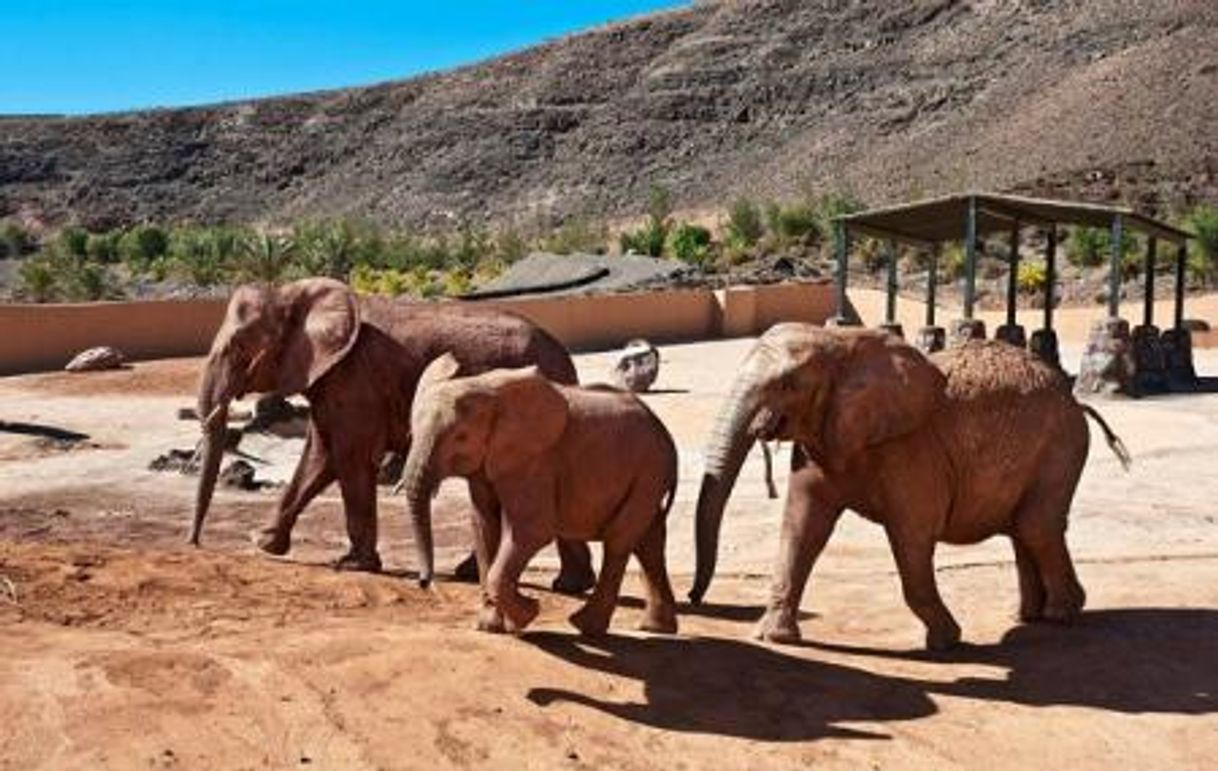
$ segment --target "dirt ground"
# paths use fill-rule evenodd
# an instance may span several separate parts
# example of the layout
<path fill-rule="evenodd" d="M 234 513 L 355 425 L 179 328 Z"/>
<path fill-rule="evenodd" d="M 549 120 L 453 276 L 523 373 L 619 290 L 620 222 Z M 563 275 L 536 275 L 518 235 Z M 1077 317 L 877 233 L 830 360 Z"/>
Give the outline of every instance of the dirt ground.
<path fill-rule="evenodd" d="M 766 500 L 759 455 L 749 460 L 727 515 L 721 571 L 703 608 L 682 608 L 680 636 L 652 637 L 630 631 L 641 612 L 641 588 L 632 574 L 610 639 L 582 641 L 564 621 L 577 602 L 545 591 L 556 563 L 547 553 L 528 576 L 544 610 L 533 629 L 518 639 L 474 631 L 474 588 L 446 580 L 423 592 L 410 579 L 412 552 L 399 501 L 384 497 L 381 542 L 387 575 L 338 574 L 328 567 L 346 543 L 334 490 L 304 513 L 291 557 L 275 561 L 254 555 L 247 536 L 273 508 L 275 492 L 220 492 L 200 551 L 182 546 L 193 494 L 192 478 L 145 470 L 150 459 L 172 447 L 192 447 L 197 429 L 175 413 L 191 403 L 199 361 L 143 363 L 123 372 L 78 376 L 56 374 L 0 379 L 0 713 L 0 769 L 67 768 L 613 768 L 617 769 L 784 768 L 1212 768 L 1218 752 L 1218 474 L 1218 393 L 1100 404 L 1133 453 L 1135 466 L 1125 474 L 1097 436 L 1077 498 L 1070 537 L 1090 605 L 1072 628 L 1015 624 L 1016 576 L 1008 543 L 941 549 L 937 559 L 942 590 L 965 630 L 967 645 L 948 655 L 923 654 L 921 626 L 904 606 L 882 532 L 857 518 L 846 516 L 814 574 L 804 602 L 804 645 L 772 648 L 747 638 L 767 591 L 781 501 Z M 679 595 L 685 593 L 692 569 L 692 514 L 705 435 L 748 340 L 666 347 L 658 393 L 647 397 L 681 444 L 681 487 L 671 522 L 668 558 Z M 446 485 L 437 508 L 441 566 L 453 566 L 466 549 L 465 502 L 458 486 Z M 604 377 L 608 356 L 578 357 L 585 380 Z M 1218 375 L 1218 352 L 1197 352 L 1200 370 Z"/>

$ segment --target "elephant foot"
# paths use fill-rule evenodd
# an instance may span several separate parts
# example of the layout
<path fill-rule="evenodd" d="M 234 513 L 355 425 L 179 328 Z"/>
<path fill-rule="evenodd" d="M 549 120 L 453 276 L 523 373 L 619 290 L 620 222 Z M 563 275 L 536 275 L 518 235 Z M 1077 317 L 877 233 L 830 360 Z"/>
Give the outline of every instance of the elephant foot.
<path fill-rule="evenodd" d="M 665 611 L 648 612 L 637 626 L 640 631 L 656 634 L 664 634 L 668 635 L 677 634 L 678 626 L 675 613 L 669 609 Z"/>
<path fill-rule="evenodd" d="M 453 576 L 459 581 L 465 583 L 478 583 L 480 579 L 479 570 L 476 554 L 471 552 L 467 557 L 454 568 Z"/>
<path fill-rule="evenodd" d="M 536 599 L 520 596 L 509 603 L 499 603 L 497 607 L 506 622 L 505 626 L 507 631 L 515 633 L 521 632 L 539 615 L 540 605 Z"/>
<path fill-rule="evenodd" d="M 382 564 L 378 554 L 374 552 L 367 554 L 358 554 L 352 550 L 333 563 L 336 570 L 357 572 L 380 573 L 382 569 Z"/>
<path fill-rule="evenodd" d="M 770 609 L 758 623 L 753 633 L 754 638 L 763 641 L 778 644 L 797 644 L 803 639 L 798 625 L 792 615 L 782 611 Z"/>
<path fill-rule="evenodd" d="M 589 568 L 574 569 L 563 566 L 552 583 L 552 589 L 558 593 L 570 595 L 582 595 L 595 586 L 596 580 L 594 572 Z"/>
<path fill-rule="evenodd" d="M 286 555 L 290 549 L 290 536 L 282 533 L 277 529 L 272 527 L 257 532 L 255 536 L 255 544 L 258 549 L 267 555 L 280 556 Z"/>
<path fill-rule="evenodd" d="M 585 636 L 598 637 L 606 634 L 609 626 L 609 614 L 599 609 L 586 605 L 568 617 L 569 622 Z"/>
<path fill-rule="evenodd" d="M 926 636 L 926 647 L 928 651 L 940 652 L 950 650 L 960 642 L 961 636 L 961 628 L 953 621 L 950 625 L 945 625 L 933 628 L 928 628 Z"/>
<path fill-rule="evenodd" d="M 480 610 L 477 623 L 477 629 L 481 631 L 492 633 L 505 633 L 507 629 L 504 619 L 502 615 L 497 608 L 492 605 L 484 605 Z"/>
<path fill-rule="evenodd" d="M 1068 624 L 1074 622 L 1081 613 L 1085 602 L 1085 596 L 1072 596 L 1059 600 L 1051 599 L 1045 603 L 1042 619 L 1046 621 L 1062 624 Z"/>

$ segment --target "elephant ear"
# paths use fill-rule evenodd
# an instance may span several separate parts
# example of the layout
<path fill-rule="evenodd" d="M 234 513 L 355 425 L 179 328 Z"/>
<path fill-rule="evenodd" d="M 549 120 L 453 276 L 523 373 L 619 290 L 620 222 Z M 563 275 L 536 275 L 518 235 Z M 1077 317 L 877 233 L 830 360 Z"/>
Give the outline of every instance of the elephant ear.
<path fill-rule="evenodd" d="M 278 295 L 285 318 L 282 332 L 284 343 L 283 351 L 278 362 L 279 370 L 278 376 L 279 390 L 284 393 L 300 393 L 312 386 L 348 354 L 357 340 L 360 324 L 357 296 L 344 284 L 332 279 L 315 278 L 298 281 L 280 288 Z"/>
<path fill-rule="evenodd" d="M 844 459 L 863 449 L 909 433 L 925 422 L 939 405 L 945 388 L 945 379 L 941 372 L 915 349 L 888 335 L 867 334 L 857 337 L 835 381 L 827 409 L 824 430 L 826 445 L 832 457 Z"/>
<path fill-rule="evenodd" d="M 489 478 L 493 480 L 518 467 L 528 463 L 553 446 L 565 431 L 569 418 L 569 403 L 556 386 L 539 373 L 536 367 L 529 367 L 508 373 L 495 387 L 496 417 L 486 456 L 486 469 Z"/>

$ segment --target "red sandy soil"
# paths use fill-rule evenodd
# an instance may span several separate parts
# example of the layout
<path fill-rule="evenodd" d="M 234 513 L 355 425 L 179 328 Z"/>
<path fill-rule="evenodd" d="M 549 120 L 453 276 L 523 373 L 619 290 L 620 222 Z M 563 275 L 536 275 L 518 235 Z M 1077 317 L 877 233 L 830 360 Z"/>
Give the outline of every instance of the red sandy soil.
<path fill-rule="evenodd" d="M 553 556 L 540 558 L 525 590 L 542 600 L 542 615 L 523 637 L 494 636 L 474 631 L 475 588 L 445 580 L 423 591 L 409 578 L 413 559 L 399 500 L 383 499 L 381 540 L 387 575 L 340 574 L 327 567 L 345 545 L 339 506 L 332 490 L 304 514 L 291 557 L 276 561 L 253 554 L 246 536 L 273 508 L 274 493 L 223 492 L 200 551 L 182 546 L 193 480 L 144 470 L 153 454 L 192 443 L 197 428 L 174 417 L 176 407 L 189 405 L 199 362 L 142 363 L 125 372 L 83 377 L 52 375 L 0 380 L 0 418 L 80 430 L 97 446 L 0 457 L 0 769 L 75 768 L 539 768 L 690 769 L 713 768 L 1211 768 L 1218 753 L 1218 485 L 1210 462 L 1218 446 L 1218 395 L 1100 405 L 1136 456 L 1133 471 L 1125 475 L 1098 440 L 1076 500 L 1071 539 L 1090 605 L 1072 628 L 1015 624 L 1016 574 L 1005 542 L 941 551 L 940 588 L 965 630 L 967 645 L 945 656 L 921 653 L 921 627 L 904 606 L 881 530 L 852 517 L 845 519 L 814 575 L 804 603 L 803 646 L 762 646 L 747 638 L 766 594 L 781 501 L 766 501 L 757 458 L 747 465 L 725 527 L 724 567 L 703 608 L 682 608 L 680 636 L 656 638 L 631 631 L 641 612 L 641 589 L 632 573 L 610 638 L 582 640 L 564 620 L 578 602 L 543 590 L 553 575 Z M 666 347 L 660 394 L 648 398 L 682 445 L 682 486 L 672 518 L 669 561 L 679 595 L 690 583 L 692 522 L 702 439 L 746 341 Z M 441 567 L 451 565 L 465 552 L 464 499 L 458 486 L 446 487 L 436 510 Z M 584 376 L 603 374 L 603 357 L 579 357 Z M 28 440 L 0 436 L 0 451 Z"/>

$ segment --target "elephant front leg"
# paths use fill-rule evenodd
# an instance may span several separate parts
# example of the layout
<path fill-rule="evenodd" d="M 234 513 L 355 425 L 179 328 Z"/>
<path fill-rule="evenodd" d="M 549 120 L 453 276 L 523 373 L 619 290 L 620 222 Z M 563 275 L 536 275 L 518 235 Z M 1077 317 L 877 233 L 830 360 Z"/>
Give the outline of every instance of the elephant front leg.
<path fill-rule="evenodd" d="M 1020 600 L 1019 619 L 1024 622 L 1039 621 L 1043 616 L 1046 597 L 1045 588 L 1031 551 L 1014 536 L 1012 540 L 1019 579 Z"/>
<path fill-rule="evenodd" d="M 302 455 L 289 484 L 280 498 L 275 518 L 257 533 L 256 546 L 266 554 L 283 555 L 290 551 L 291 535 L 299 515 L 311 500 L 335 480 L 335 474 L 329 461 L 328 455 L 312 423 L 310 423 Z"/>
<path fill-rule="evenodd" d="M 933 559 L 935 544 L 934 539 L 919 528 L 900 529 L 889 527 L 887 532 L 900 576 L 905 601 L 910 609 L 926 626 L 926 647 L 933 651 L 947 650 L 956 645 L 961 638 L 961 629 L 939 595 L 934 572 Z M 919 521 L 912 517 L 909 521 Z"/>
<path fill-rule="evenodd" d="M 570 622 L 585 635 L 598 636 L 606 633 L 620 593 L 620 589 L 629 557 L 630 551 L 617 544 L 611 544 L 606 541 L 601 573 L 591 596 L 583 607 L 569 618 Z"/>
<path fill-rule="evenodd" d="M 487 590 L 487 580 L 490 568 L 500 546 L 501 536 L 501 507 L 493 489 L 485 479 L 476 477 L 469 480 L 469 489 L 475 510 L 471 519 L 474 547 L 474 554 L 463 563 L 473 561 L 473 581 L 480 582 L 482 603 L 479 613 L 478 628 L 483 631 L 498 632 L 507 631 L 504 619 Z"/>
<path fill-rule="evenodd" d="M 341 570 L 351 570 L 378 573 L 382 567 L 377 548 L 377 530 L 376 465 L 370 462 L 364 463 L 353 463 L 339 478 L 343 501 L 346 525 L 350 544 L 350 550 L 336 562 L 335 567 Z"/>
<path fill-rule="evenodd" d="M 528 527 L 514 527 L 510 522 L 499 543 L 499 550 L 487 574 L 479 626 L 492 631 L 499 631 L 491 624 L 485 624 L 491 607 L 503 615 L 503 631 L 520 632 L 536 618 L 540 605 L 537 600 L 520 593 L 520 575 L 533 557 L 550 540 L 547 536 Z"/>
<path fill-rule="evenodd" d="M 769 604 L 754 633 L 755 638 L 776 643 L 795 643 L 801 639 L 798 616 L 804 590 L 813 565 L 825 546 L 834 529 L 842 510 L 824 481 L 819 469 L 806 463 L 802 458 L 793 458 L 793 467 L 788 483 L 788 492 L 781 530 L 779 554 L 773 571 Z"/>

